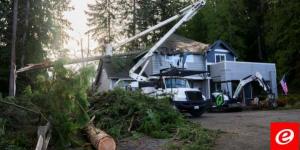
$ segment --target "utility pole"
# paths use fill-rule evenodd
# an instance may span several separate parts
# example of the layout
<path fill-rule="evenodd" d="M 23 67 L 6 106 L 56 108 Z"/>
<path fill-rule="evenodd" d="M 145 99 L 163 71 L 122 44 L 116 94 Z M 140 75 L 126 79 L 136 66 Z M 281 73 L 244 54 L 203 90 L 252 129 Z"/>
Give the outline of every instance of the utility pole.
<path fill-rule="evenodd" d="M 90 36 L 88 31 L 87 36 L 88 34 L 87 45 L 87 57 L 91 56 L 90 55 Z"/>
<path fill-rule="evenodd" d="M 136 35 L 136 0 L 133 0 L 133 33 L 132 31 L 133 35 Z M 137 46 L 136 39 L 133 43 L 132 41 L 132 48 L 138 48 L 134 46 Z"/>
<path fill-rule="evenodd" d="M 81 36 L 80 40 L 81 52 L 81 59 L 85 58 L 84 57 L 83 46 L 83 40 Z M 82 62 L 82 66 L 86 65 L 84 64 L 86 63 Z"/>
<path fill-rule="evenodd" d="M 16 90 L 16 40 L 17 24 L 18 6 L 18 0 L 14 0 L 13 11 L 13 19 L 12 34 L 12 38 L 11 55 L 11 63 L 10 70 L 9 87 L 9 96 L 15 96 Z"/>

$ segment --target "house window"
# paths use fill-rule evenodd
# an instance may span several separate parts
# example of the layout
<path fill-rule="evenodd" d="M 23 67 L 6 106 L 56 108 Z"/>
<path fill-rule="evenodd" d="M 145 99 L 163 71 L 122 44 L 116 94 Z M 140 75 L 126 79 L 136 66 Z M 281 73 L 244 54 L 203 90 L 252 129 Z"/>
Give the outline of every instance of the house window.
<path fill-rule="evenodd" d="M 224 54 L 215 54 L 215 63 L 226 61 L 226 55 Z"/>
<path fill-rule="evenodd" d="M 169 55 L 171 56 L 166 55 L 165 57 L 165 61 L 169 64 L 173 66 L 178 66 L 178 63 L 180 59 L 179 55 Z"/>
<path fill-rule="evenodd" d="M 195 62 L 194 61 L 194 56 L 192 55 L 188 55 L 186 58 L 186 62 L 191 63 Z"/>

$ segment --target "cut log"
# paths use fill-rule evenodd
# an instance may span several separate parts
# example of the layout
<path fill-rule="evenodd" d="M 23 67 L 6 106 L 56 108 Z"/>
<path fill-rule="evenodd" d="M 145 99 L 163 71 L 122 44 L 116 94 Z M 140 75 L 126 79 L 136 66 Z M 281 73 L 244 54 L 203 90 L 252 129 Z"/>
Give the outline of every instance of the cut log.
<path fill-rule="evenodd" d="M 89 123 L 85 129 L 92 144 L 97 150 L 116 150 L 116 143 L 113 138 L 103 131 L 99 129 L 98 129 L 91 123 Z"/>

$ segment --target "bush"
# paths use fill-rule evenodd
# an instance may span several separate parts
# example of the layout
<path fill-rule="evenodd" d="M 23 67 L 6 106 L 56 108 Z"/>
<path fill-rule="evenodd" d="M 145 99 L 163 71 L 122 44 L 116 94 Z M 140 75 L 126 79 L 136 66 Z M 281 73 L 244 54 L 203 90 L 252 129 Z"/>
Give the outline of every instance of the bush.
<path fill-rule="evenodd" d="M 286 105 L 292 108 L 300 108 L 299 106 L 300 104 L 300 95 L 298 94 L 290 94 L 286 96 L 279 96 L 278 102 L 279 106 L 284 106 Z"/>
<path fill-rule="evenodd" d="M 184 120 L 182 115 L 172 108 L 168 99 L 157 99 L 144 95 L 139 92 L 128 92 L 124 90 L 120 89 L 116 89 L 116 90 L 104 93 L 100 95 L 94 96 L 90 98 L 94 108 L 92 115 L 96 115 L 97 127 L 107 131 L 113 136 L 117 138 L 127 137 L 125 136 L 131 135 L 131 131 L 137 131 L 156 138 L 167 138 L 173 136 L 170 134 L 175 131 L 178 126 L 184 124 Z"/>

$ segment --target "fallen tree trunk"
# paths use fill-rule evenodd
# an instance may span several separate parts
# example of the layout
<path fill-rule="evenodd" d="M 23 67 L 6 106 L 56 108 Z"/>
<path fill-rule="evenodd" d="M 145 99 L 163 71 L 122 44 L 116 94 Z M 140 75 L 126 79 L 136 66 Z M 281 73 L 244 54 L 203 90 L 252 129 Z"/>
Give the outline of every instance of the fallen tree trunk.
<path fill-rule="evenodd" d="M 44 60 L 46 61 L 36 64 L 29 64 L 25 67 L 21 68 L 16 71 L 16 73 L 20 73 L 32 70 L 41 69 L 43 69 L 53 67 L 54 63 L 54 62 L 48 60 Z M 105 56 L 95 56 L 93 57 L 89 57 L 77 59 L 71 59 L 67 60 L 65 64 L 67 65 L 70 64 L 76 64 L 86 62 L 95 61 L 99 60 L 104 57 L 107 57 Z M 138 54 L 144 51 L 135 51 L 133 52 L 132 52 L 124 54 L 117 54 L 112 56 L 125 56 L 134 54 Z"/>
<path fill-rule="evenodd" d="M 91 123 L 89 123 L 85 129 L 92 144 L 97 150 L 116 150 L 116 143 L 113 138 L 103 131 L 99 129 L 98 129 Z"/>
<path fill-rule="evenodd" d="M 31 70 L 42 69 L 53 67 L 54 64 L 55 63 L 48 60 L 45 61 L 41 63 L 35 64 L 29 64 L 25 67 L 21 68 L 16 71 L 18 73 L 29 71 Z M 73 59 L 67 60 L 65 64 L 75 64 L 85 62 L 100 60 L 100 58 L 103 56 L 96 56 L 94 57 L 89 57 L 81 59 Z"/>

